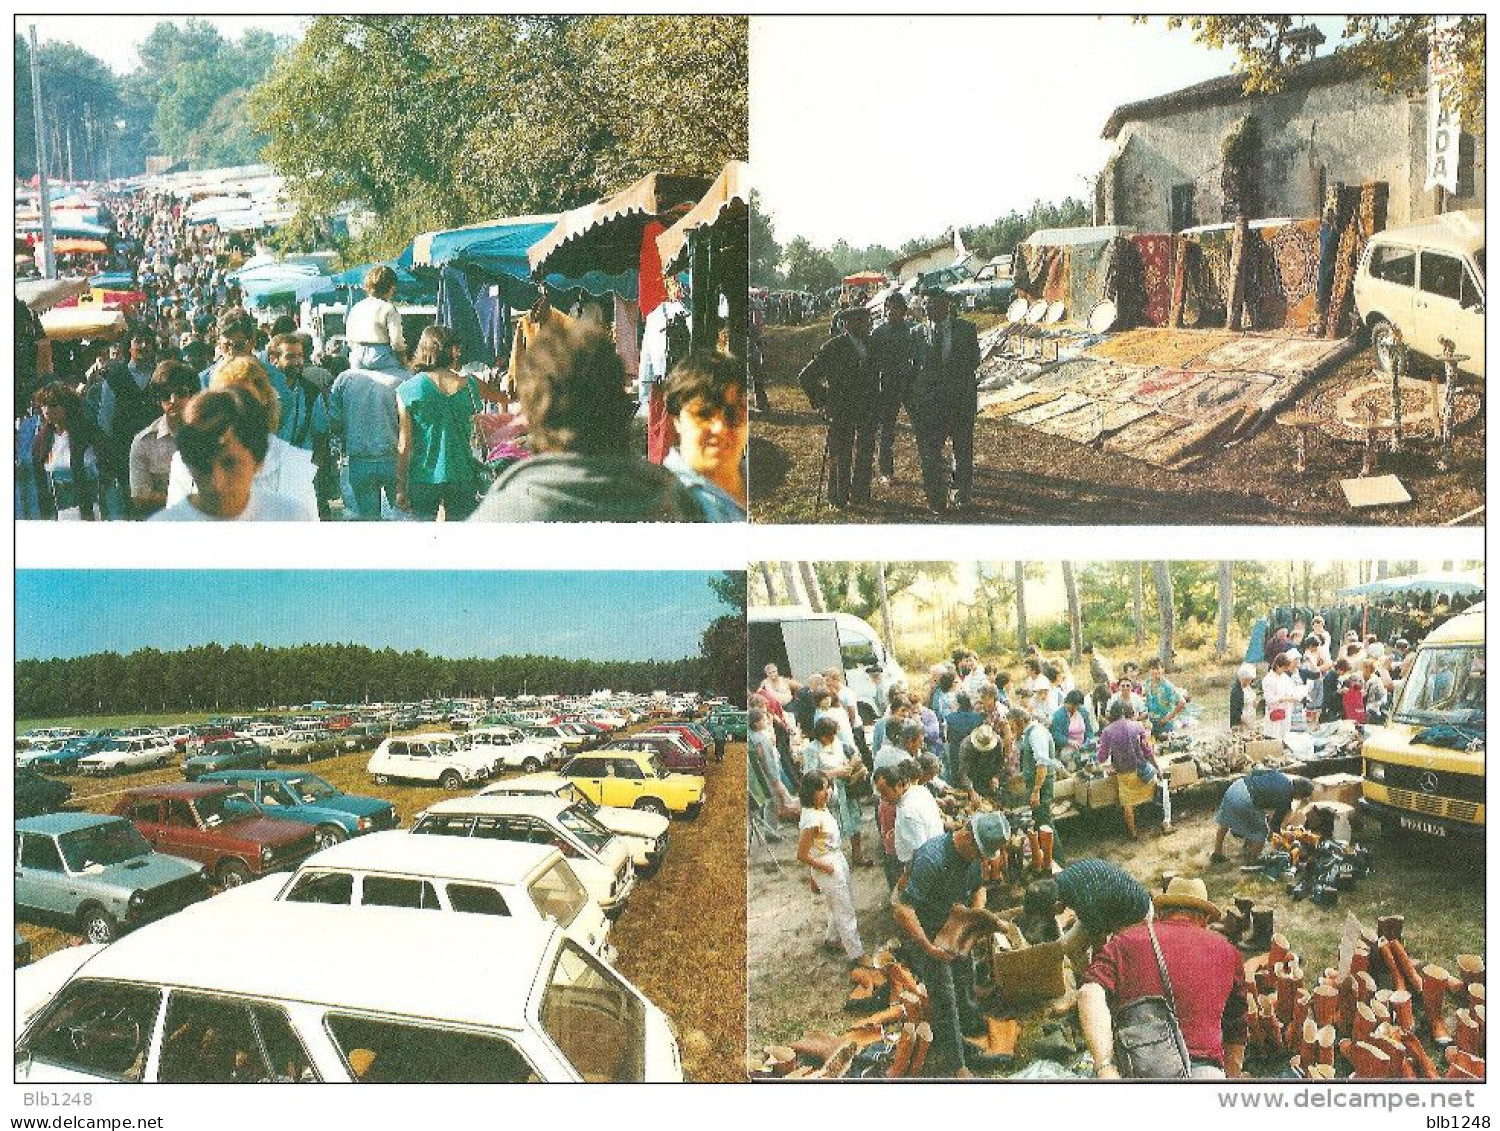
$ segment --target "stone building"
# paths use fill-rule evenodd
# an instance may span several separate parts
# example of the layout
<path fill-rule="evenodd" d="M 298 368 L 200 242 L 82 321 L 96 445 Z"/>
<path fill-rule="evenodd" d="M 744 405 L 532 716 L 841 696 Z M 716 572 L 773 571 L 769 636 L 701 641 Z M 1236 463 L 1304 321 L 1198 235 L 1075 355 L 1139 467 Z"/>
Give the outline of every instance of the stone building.
<path fill-rule="evenodd" d="M 1095 221 L 1161 233 L 1234 219 L 1236 194 L 1249 218 L 1316 217 L 1330 185 L 1384 181 L 1389 187 L 1388 225 L 1395 226 L 1439 212 L 1484 206 L 1484 145 L 1465 132 L 1461 137 L 1457 194 L 1424 189 L 1428 118 L 1426 97 L 1381 92 L 1362 79 L 1341 55 L 1329 55 L 1290 69 L 1281 92 L 1244 96 L 1242 76 L 1229 75 L 1146 100 L 1119 106 L 1111 115 L 1101 136 L 1116 143 L 1096 186 Z"/>

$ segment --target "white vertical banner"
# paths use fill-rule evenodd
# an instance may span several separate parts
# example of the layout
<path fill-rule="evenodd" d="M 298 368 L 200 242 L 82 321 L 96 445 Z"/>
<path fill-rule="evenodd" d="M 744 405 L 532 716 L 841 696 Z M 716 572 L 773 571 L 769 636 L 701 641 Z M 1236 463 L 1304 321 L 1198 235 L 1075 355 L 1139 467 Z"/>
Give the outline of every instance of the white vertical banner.
<path fill-rule="evenodd" d="M 1450 193 L 1457 193 L 1460 123 L 1458 106 L 1452 97 L 1458 83 L 1458 60 L 1456 46 L 1459 16 L 1434 16 L 1429 52 L 1427 190 L 1440 187 Z"/>

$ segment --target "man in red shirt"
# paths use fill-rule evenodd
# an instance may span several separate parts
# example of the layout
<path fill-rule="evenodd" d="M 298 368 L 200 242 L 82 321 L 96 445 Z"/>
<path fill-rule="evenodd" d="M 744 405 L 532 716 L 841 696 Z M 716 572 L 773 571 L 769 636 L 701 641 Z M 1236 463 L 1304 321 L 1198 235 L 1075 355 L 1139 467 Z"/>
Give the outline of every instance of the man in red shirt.
<path fill-rule="evenodd" d="M 1227 939 L 1206 929 L 1209 923 L 1219 918 L 1220 910 L 1208 900 L 1203 880 L 1177 876 L 1156 900 L 1155 932 L 1167 967 L 1178 1018 L 1191 1059 L 1192 1078 L 1208 1079 L 1240 1076 L 1246 1039 L 1246 985 L 1241 954 Z M 1121 1074 L 1114 1061 L 1113 1014 L 1141 997 L 1165 994 L 1146 923 L 1140 923 L 1118 932 L 1097 952 L 1079 991 L 1078 1006 L 1081 1025 L 1100 1079 L 1119 1079 Z"/>

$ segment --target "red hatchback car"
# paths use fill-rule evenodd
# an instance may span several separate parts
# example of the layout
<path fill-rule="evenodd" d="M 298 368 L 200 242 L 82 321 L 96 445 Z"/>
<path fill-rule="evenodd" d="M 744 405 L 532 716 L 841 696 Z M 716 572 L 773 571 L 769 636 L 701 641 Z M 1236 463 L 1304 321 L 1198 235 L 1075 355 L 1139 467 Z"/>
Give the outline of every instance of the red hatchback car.
<path fill-rule="evenodd" d="M 114 812 L 132 821 L 156 851 L 200 862 L 208 868 L 221 888 L 229 888 L 273 872 L 294 869 L 316 849 L 315 826 L 306 823 L 265 817 L 241 790 L 218 783 L 167 783 L 127 790 Z"/>

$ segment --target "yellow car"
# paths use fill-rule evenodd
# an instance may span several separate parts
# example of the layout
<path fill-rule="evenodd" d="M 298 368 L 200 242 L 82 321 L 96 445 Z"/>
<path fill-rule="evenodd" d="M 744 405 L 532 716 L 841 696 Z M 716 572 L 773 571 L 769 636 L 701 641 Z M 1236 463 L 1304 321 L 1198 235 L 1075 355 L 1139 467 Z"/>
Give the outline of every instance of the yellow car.
<path fill-rule="evenodd" d="M 578 789 L 597 805 L 639 809 L 664 815 L 679 815 L 690 819 L 698 815 L 706 799 L 705 781 L 702 776 L 668 772 L 661 766 L 657 756 L 648 751 L 607 750 L 575 757 L 558 772 L 570 779 Z"/>

